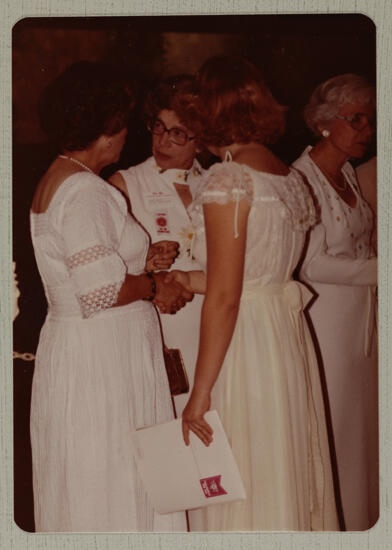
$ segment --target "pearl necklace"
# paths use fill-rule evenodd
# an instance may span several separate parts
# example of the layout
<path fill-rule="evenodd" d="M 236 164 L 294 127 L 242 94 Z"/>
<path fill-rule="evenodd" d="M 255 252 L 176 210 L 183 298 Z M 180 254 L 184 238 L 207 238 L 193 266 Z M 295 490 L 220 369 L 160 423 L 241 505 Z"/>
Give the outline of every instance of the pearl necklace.
<path fill-rule="evenodd" d="M 339 184 L 336 178 L 332 177 L 329 173 L 324 170 L 321 170 L 333 186 L 337 189 L 342 192 L 346 192 L 348 186 L 347 181 L 344 175 L 342 175 L 343 179 L 343 185 Z"/>
<path fill-rule="evenodd" d="M 342 172 L 342 176 L 344 184 L 343 185 L 339 185 L 339 184 L 335 178 L 325 170 L 323 169 L 312 159 L 312 160 L 315 165 L 319 170 L 321 173 L 327 180 L 334 189 L 344 193 L 348 190 L 348 186 L 347 180 L 344 174 Z"/>
<path fill-rule="evenodd" d="M 332 186 L 334 188 L 338 190 L 343 193 L 347 192 L 348 187 L 348 183 L 346 178 L 343 172 L 341 170 L 340 173 L 341 174 L 343 181 L 343 185 L 340 185 L 335 177 L 326 170 L 322 168 L 321 167 L 313 158 L 310 150 L 309 155 L 309 156 L 314 164 L 322 174 Z"/>
<path fill-rule="evenodd" d="M 93 174 L 94 174 L 94 171 L 92 170 L 87 166 L 78 160 L 70 156 L 64 155 L 58 155 L 59 158 L 66 159 L 78 165 L 83 168 L 87 171 Z"/>

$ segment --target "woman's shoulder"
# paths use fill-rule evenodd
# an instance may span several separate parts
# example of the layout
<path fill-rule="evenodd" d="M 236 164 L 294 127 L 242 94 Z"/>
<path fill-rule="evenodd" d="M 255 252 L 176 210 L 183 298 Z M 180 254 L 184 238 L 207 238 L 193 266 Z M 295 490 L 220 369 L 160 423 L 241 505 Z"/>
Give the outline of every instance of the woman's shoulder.
<path fill-rule="evenodd" d="M 136 177 L 136 175 L 140 172 L 153 170 L 156 165 L 155 160 L 153 156 L 152 156 L 141 162 L 137 164 L 131 165 L 127 168 L 118 170 L 115 174 L 120 174 L 126 182 L 131 181 Z"/>
<path fill-rule="evenodd" d="M 82 170 L 71 175 L 64 179 L 57 189 L 48 207 L 48 212 L 54 212 L 60 209 L 64 209 L 77 206 L 78 211 L 84 209 L 87 211 L 97 208 L 104 209 L 115 209 L 123 214 L 127 213 L 127 207 L 125 199 L 117 189 L 110 185 L 97 175 Z"/>
<path fill-rule="evenodd" d="M 127 196 L 131 199 L 131 196 L 136 192 L 142 192 L 147 187 L 156 186 L 156 176 L 159 172 L 154 157 L 150 157 L 138 164 L 129 166 L 128 168 L 118 170 L 111 179 L 111 182 Z"/>
<path fill-rule="evenodd" d="M 289 167 L 269 149 L 263 145 L 257 144 L 249 149 L 245 149 L 239 152 L 235 161 L 262 174 L 267 174 L 270 176 L 285 176 L 289 174 Z"/>
<path fill-rule="evenodd" d="M 312 149 L 312 147 L 311 146 L 307 146 L 301 154 L 296 160 L 292 162 L 291 166 L 305 173 L 310 173 L 313 161 L 312 160 L 309 154 Z"/>
<path fill-rule="evenodd" d="M 284 205 L 286 212 L 289 216 L 292 222 L 294 230 L 306 231 L 317 222 L 317 217 L 316 202 L 310 187 L 305 178 L 299 171 L 291 166 L 289 173 L 282 179 L 282 183 L 275 186 L 279 199 Z"/>
<path fill-rule="evenodd" d="M 111 194 L 110 188 L 102 178 L 96 174 L 83 171 L 79 171 L 67 177 L 61 184 L 58 190 L 58 194 L 65 200 L 76 196 L 81 199 L 84 197 L 90 197 L 96 195 L 106 195 Z"/>
<path fill-rule="evenodd" d="M 327 184 L 327 181 L 323 176 L 320 170 L 314 162 L 309 154 L 313 147 L 308 146 L 303 152 L 292 164 L 290 168 L 300 176 L 305 183 L 307 187 L 318 202 L 322 203 L 326 200 L 329 188 Z"/>
<path fill-rule="evenodd" d="M 43 213 L 53 209 L 56 205 L 58 206 L 66 197 L 75 193 L 75 189 L 77 189 L 80 180 L 85 181 L 78 174 L 89 174 L 86 172 L 77 171 L 73 170 L 69 171 L 59 170 L 52 165 L 44 175 L 39 182 L 34 196 L 31 209 L 35 213 Z"/>
<path fill-rule="evenodd" d="M 196 196 L 200 196 L 209 197 L 211 201 L 218 202 L 227 202 L 227 200 L 235 200 L 238 193 L 245 195 L 250 193 L 251 177 L 245 169 L 243 165 L 231 161 L 229 162 L 220 162 L 216 163 L 203 173 L 201 182 L 197 190 Z"/>
<path fill-rule="evenodd" d="M 199 187 L 198 192 L 215 196 L 226 194 L 234 194 L 241 192 L 249 197 L 249 198 L 260 194 L 275 194 L 275 184 L 280 184 L 288 178 L 295 178 L 296 176 L 280 161 L 272 166 L 268 163 L 264 163 L 257 168 L 243 162 L 230 160 L 228 161 L 220 162 L 213 165 L 203 174 L 202 183 Z M 264 172 L 261 168 L 265 168 Z"/>

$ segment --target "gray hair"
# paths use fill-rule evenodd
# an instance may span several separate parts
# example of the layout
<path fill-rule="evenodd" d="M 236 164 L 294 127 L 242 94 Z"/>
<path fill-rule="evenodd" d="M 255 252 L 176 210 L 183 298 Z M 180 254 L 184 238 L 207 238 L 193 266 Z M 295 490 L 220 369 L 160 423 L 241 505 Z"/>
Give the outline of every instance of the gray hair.
<path fill-rule="evenodd" d="M 372 104 L 375 108 L 376 102 L 376 96 L 375 89 L 364 77 L 354 74 L 344 74 L 332 78 L 322 83 L 314 90 L 309 101 L 304 110 L 304 116 L 306 124 L 315 135 L 319 136 L 321 133 L 318 126 L 323 125 L 326 129 L 330 126 L 332 121 L 342 106 L 348 103 Z"/>

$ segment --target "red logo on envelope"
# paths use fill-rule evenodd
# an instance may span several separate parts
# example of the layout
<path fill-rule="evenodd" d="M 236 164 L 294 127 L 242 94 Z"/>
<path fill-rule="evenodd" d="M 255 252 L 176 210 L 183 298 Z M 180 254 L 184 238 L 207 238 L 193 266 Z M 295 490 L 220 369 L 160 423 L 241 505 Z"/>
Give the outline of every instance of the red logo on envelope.
<path fill-rule="evenodd" d="M 224 489 L 221 484 L 221 475 L 216 475 L 208 478 L 200 479 L 201 486 L 206 498 L 208 498 L 223 495 L 228 493 Z"/>

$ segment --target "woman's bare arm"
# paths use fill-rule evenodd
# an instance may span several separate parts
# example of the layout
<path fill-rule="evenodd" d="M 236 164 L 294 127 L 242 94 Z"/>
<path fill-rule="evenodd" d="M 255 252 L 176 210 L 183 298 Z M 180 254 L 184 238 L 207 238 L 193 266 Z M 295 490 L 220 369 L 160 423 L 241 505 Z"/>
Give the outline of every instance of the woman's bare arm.
<path fill-rule="evenodd" d="M 207 279 L 206 294 L 202 310 L 199 352 L 197 360 L 194 385 L 191 396 L 183 413 L 183 433 L 185 442 L 189 445 L 189 430 L 193 431 L 207 446 L 212 440 L 211 429 L 203 417 L 210 404 L 210 392 L 219 374 L 226 352 L 231 340 L 237 317 L 242 290 L 246 241 L 247 223 L 250 207 L 245 198 L 239 204 L 238 221 L 238 238 L 234 238 L 234 229 L 235 203 L 231 202 L 224 205 L 209 203 L 204 205 L 204 211 L 207 245 Z"/>

